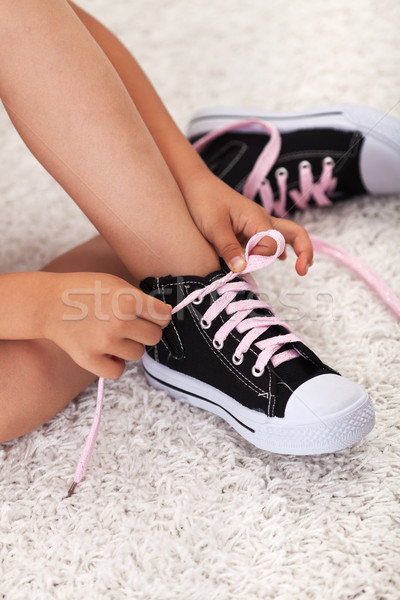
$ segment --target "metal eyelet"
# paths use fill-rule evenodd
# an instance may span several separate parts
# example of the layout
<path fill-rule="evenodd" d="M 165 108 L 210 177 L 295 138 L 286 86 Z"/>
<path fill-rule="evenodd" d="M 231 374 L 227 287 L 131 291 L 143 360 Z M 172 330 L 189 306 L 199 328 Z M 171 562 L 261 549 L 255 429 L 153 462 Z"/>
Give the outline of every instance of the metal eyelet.
<path fill-rule="evenodd" d="M 257 369 L 255 365 L 254 365 L 251 372 L 254 377 L 259 377 L 263 375 L 265 370 L 264 368 L 261 370 Z"/>
<path fill-rule="evenodd" d="M 218 342 L 218 340 L 214 339 L 213 339 L 212 343 L 214 347 L 215 348 L 219 350 L 223 348 L 223 342 Z"/>
<path fill-rule="evenodd" d="M 240 357 L 238 357 L 234 354 L 232 357 L 232 361 L 234 365 L 238 365 L 242 364 L 242 363 L 244 359 L 244 355 L 242 353 Z"/>
<path fill-rule="evenodd" d="M 322 160 L 322 164 L 325 165 L 330 165 L 335 166 L 335 161 L 331 158 L 333 157 L 327 156 Z"/>
<path fill-rule="evenodd" d="M 311 168 L 311 163 L 309 161 L 305 160 L 304 160 L 299 163 L 299 169 Z"/>
<path fill-rule="evenodd" d="M 288 171 L 285 167 L 281 167 L 277 169 L 276 169 L 275 173 L 275 177 L 283 177 L 283 176 L 287 177 L 288 175 Z"/>
<path fill-rule="evenodd" d="M 204 320 L 204 318 L 203 317 L 200 321 L 200 325 L 202 329 L 209 329 L 211 326 L 211 322 L 208 322 Z"/>
<path fill-rule="evenodd" d="M 200 305 L 203 301 L 204 297 L 200 298 L 199 298 L 192 301 L 192 304 L 196 305 Z"/>

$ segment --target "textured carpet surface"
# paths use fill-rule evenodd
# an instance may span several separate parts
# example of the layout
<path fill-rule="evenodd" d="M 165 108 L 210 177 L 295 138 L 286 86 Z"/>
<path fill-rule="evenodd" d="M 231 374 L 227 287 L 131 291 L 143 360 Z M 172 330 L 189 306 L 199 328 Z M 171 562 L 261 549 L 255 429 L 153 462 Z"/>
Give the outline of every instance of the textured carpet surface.
<path fill-rule="evenodd" d="M 0 597 L 9 600 L 69 599 L 206 600 L 394 600 L 400 598 L 400 540 L 399 325 L 371 291 L 345 269 L 326 258 L 317 258 L 307 278 L 296 277 L 292 253 L 287 262 L 274 265 L 257 278 L 276 310 L 321 357 L 344 374 L 366 387 L 375 401 L 377 425 L 365 440 L 349 450 L 315 458 L 274 456 L 253 448 L 220 419 L 176 401 L 146 385 L 140 364 L 131 364 L 120 380 L 106 384 L 104 416 L 101 430 L 88 473 L 71 500 L 64 498 L 93 416 L 96 389 L 94 385 L 48 424 L 18 440 L 0 446 Z M 370 105 L 400 117 L 400 60 L 398 39 L 400 4 L 394 0 L 289 1 L 186 0 L 85 0 L 84 5 L 118 33 L 144 66 L 179 124 L 184 127 L 194 109 L 217 105 L 289 110 L 346 102 Z M 2 111 L 0 115 L 0 267 L 3 272 L 39 268 L 47 260 L 93 235 L 93 228 L 65 194 L 27 152 Z M 298 219 L 313 232 L 362 258 L 400 294 L 399 239 L 400 197 L 360 197 L 336 207 L 307 213 Z"/>

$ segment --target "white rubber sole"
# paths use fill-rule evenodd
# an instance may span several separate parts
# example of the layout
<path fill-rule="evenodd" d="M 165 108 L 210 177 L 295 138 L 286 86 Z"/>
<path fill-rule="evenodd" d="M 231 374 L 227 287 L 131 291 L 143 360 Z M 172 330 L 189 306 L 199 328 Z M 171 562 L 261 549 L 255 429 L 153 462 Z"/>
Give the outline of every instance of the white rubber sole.
<path fill-rule="evenodd" d="M 189 138 L 203 135 L 211 131 L 231 124 L 240 119 L 253 118 L 264 120 L 272 123 L 282 132 L 286 132 L 306 128 L 329 128 L 345 130 L 358 130 L 365 136 L 371 136 L 387 144 L 400 151 L 400 120 L 393 117 L 379 110 L 368 107 L 348 104 L 349 105 L 336 105 L 303 111 L 295 111 L 290 113 L 271 111 L 259 111 L 230 108 L 212 108 L 196 112 L 189 123 L 187 135 Z M 241 131 L 255 130 L 243 128 Z"/>
<path fill-rule="evenodd" d="M 173 370 L 155 361 L 145 353 L 142 360 L 147 381 L 157 389 L 165 390 L 174 398 L 181 399 L 190 404 L 218 415 L 228 423 L 243 437 L 258 448 L 275 453 L 293 455 L 314 455 L 334 452 L 351 446 L 372 430 L 375 421 L 373 404 L 367 393 L 344 410 L 321 419 L 317 417 L 301 421 L 290 421 L 276 417 L 269 417 L 263 413 L 247 408 L 229 396 L 206 383 Z"/>

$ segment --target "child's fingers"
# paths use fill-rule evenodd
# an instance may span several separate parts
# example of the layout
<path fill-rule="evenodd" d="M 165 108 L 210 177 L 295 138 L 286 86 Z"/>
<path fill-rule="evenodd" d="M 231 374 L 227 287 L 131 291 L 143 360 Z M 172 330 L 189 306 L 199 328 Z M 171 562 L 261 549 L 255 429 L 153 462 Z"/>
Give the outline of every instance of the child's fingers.
<path fill-rule="evenodd" d="M 292 246 L 298 258 L 296 265 L 296 271 L 301 275 L 306 275 L 308 268 L 312 265 L 313 259 L 313 249 L 311 241 L 307 232 L 304 228 L 297 224 L 285 219 L 277 219 L 273 218 L 273 227 L 282 233 L 285 238 L 286 242 Z"/>
<path fill-rule="evenodd" d="M 302 276 L 306 275 L 308 271 L 308 269 L 310 265 L 308 262 L 308 258 L 306 254 L 305 253 L 301 253 L 298 257 L 297 261 L 296 262 L 295 268 L 298 274 Z"/>
<path fill-rule="evenodd" d="M 144 353 L 144 346 L 140 343 L 131 339 L 121 339 L 116 341 L 109 346 L 107 356 L 111 357 L 125 361 L 135 361 L 142 357 Z"/>
<path fill-rule="evenodd" d="M 275 254 L 277 248 L 277 244 L 273 238 L 267 236 L 262 240 L 251 250 L 251 254 L 257 254 L 265 256 L 271 256 Z M 266 229 L 262 229 L 259 231 L 266 231 Z"/>
<path fill-rule="evenodd" d="M 116 379 L 120 377 L 123 373 L 125 368 L 125 360 L 118 357 L 114 355 L 106 354 L 92 359 L 91 363 L 87 366 L 83 364 L 78 363 L 82 367 L 100 377 L 103 377 L 107 379 Z"/>
<path fill-rule="evenodd" d="M 242 232 L 247 240 L 257 233 L 265 231 L 275 228 L 272 222 L 270 215 L 263 209 L 254 203 L 252 206 L 252 211 L 248 211 L 247 219 L 242 229 Z M 274 239 L 270 236 L 266 236 L 252 249 L 251 254 L 260 254 L 266 256 L 272 256 L 276 251 L 277 245 Z"/>
<path fill-rule="evenodd" d="M 162 327 L 148 320 L 137 318 L 130 321 L 125 321 L 120 324 L 123 326 L 118 329 L 117 334 L 118 343 L 123 340 L 136 342 L 142 345 L 152 346 L 156 344 L 161 340 L 162 334 Z M 129 360 L 137 360 L 118 353 L 116 355 Z M 109 352 L 115 354 L 111 348 Z"/>
<path fill-rule="evenodd" d="M 245 268 L 246 262 L 243 250 L 234 232 L 229 215 L 228 213 L 222 218 L 216 219 L 214 226 L 211 231 L 207 234 L 207 238 L 213 245 L 219 254 L 233 272 L 239 272 Z"/>
<path fill-rule="evenodd" d="M 279 257 L 280 260 L 286 260 L 287 256 L 286 248 Z"/>
<path fill-rule="evenodd" d="M 309 267 L 313 264 L 313 249 L 311 241 L 306 231 L 301 227 L 300 230 L 294 239 L 292 245 L 295 252 L 298 257 L 296 264 L 296 271 L 301 275 L 306 275 Z"/>
<path fill-rule="evenodd" d="M 171 320 L 171 316 L 172 306 L 168 304 L 168 298 L 166 298 L 166 303 L 158 299 L 144 293 L 139 290 L 135 291 L 140 293 L 140 301 L 138 301 L 138 309 L 136 313 L 141 318 L 156 324 L 164 328 Z"/>

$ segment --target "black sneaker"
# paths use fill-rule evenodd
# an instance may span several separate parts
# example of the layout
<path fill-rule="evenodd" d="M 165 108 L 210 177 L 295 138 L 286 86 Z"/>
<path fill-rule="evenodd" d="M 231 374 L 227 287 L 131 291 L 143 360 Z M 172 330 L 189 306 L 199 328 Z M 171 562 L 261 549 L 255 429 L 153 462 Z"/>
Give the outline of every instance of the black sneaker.
<path fill-rule="evenodd" d="M 248 277 L 238 276 L 223 268 L 203 278 L 196 276 L 149 278 L 143 281 L 141 286 L 144 291 L 174 306 L 172 321 L 164 330 L 162 339 L 156 346 L 147 348 L 143 360 L 146 377 L 154 387 L 168 391 L 171 396 L 184 399 L 191 404 L 221 416 L 246 439 L 258 447 L 272 452 L 301 455 L 333 452 L 347 447 L 358 441 L 371 430 L 374 424 L 374 409 L 370 398 L 363 388 L 338 374 L 326 365 L 290 331 L 287 325 L 275 317 L 270 309 L 259 297 Z M 275 257 L 250 257 L 246 273 L 268 264 L 282 251 L 283 243 Z M 263 234 L 256 234 L 253 246 Z M 272 232 L 275 240 L 278 232 Z"/>
<path fill-rule="evenodd" d="M 234 189 L 264 206 L 272 215 L 283 217 L 299 209 L 304 210 L 310 205 L 326 206 L 335 201 L 362 194 L 388 194 L 400 192 L 400 120 L 374 109 L 353 105 L 344 105 L 295 113 L 255 112 L 233 109 L 210 109 L 196 113 L 191 120 L 188 129 L 188 138 L 197 148 L 210 170 Z"/>

